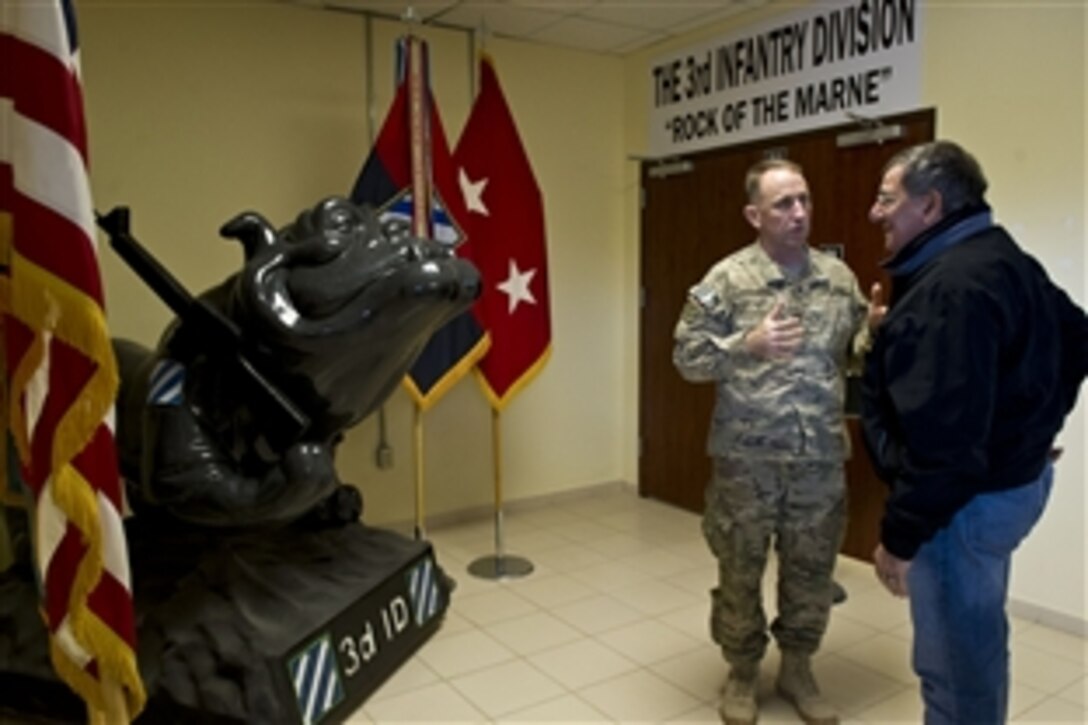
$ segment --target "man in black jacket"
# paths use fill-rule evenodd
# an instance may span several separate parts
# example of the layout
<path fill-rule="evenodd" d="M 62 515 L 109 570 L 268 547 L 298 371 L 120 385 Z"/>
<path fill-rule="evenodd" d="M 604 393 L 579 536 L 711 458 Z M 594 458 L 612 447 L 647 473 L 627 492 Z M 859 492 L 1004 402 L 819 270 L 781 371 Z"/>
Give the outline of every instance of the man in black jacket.
<path fill-rule="evenodd" d="M 1005 614 L 1010 556 L 1041 515 L 1052 484 L 1053 445 L 1088 370 L 1088 318 L 992 218 L 983 196 L 988 185 L 975 158 L 954 143 L 940 141 L 909 148 L 889 161 L 869 218 L 883 227 L 889 259 L 884 264 L 894 281 L 890 307 L 867 358 L 863 392 L 863 424 L 866 443 L 880 476 L 891 488 L 881 526 L 881 543 L 874 553 L 877 576 L 894 595 L 909 596 L 914 630 L 913 667 L 921 679 L 926 724 L 1005 722 L 1008 696 L 1008 627 Z"/>

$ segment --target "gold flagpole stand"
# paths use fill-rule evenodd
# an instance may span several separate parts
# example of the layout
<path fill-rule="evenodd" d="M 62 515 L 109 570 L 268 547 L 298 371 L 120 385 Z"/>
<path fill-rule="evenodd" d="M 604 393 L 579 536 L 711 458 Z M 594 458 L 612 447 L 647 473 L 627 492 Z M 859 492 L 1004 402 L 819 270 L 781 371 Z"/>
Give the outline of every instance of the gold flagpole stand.
<path fill-rule="evenodd" d="M 415 518 L 414 533 L 416 541 L 425 539 L 424 522 L 424 475 L 422 406 L 415 404 L 413 429 L 414 437 L 415 467 Z"/>
<path fill-rule="evenodd" d="M 469 565 L 468 571 L 475 576 L 493 580 L 526 576 L 533 571 L 533 564 L 525 558 L 505 554 L 503 536 L 503 500 L 501 466 L 500 412 L 492 407 L 493 461 L 495 496 L 494 502 L 495 530 L 495 554 L 478 558 Z"/>

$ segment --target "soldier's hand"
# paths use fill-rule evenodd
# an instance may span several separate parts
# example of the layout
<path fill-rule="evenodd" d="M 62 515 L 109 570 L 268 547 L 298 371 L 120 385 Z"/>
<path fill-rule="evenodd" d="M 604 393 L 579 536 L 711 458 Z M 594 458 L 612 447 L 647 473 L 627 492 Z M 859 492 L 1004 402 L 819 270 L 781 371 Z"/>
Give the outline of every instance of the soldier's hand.
<path fill-rule="evenodd" d="M 779 298 L 771 310 L 756 327 L 745 336 L 745 345 L 751 354 L 770 359 L 790 357 L 797 350 L 803 339 L 803 328 L 800 321 L 796 316 L 784 316 L 785 303 Z"/>
<path fill-rule="evenodd" d="M 869 299 L 867 321 L 870 332 L 875 333 L 878 327 L 887 313 L 888 309 L 887 305 L 883 303 L 883 295 L 881 283 L 877 282 L 872 285 Z"/>

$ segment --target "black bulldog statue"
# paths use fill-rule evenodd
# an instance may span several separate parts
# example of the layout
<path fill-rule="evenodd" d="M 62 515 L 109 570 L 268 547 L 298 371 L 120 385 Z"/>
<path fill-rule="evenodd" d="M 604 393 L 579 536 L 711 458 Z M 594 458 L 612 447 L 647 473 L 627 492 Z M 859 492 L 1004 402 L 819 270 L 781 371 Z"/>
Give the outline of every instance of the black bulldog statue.
<path fill-rule="evenodd" d="M 243 269 L 199 297 L 191 297 L 130 235 L 127 210 L 120 208 L 99 219 L 113 246 L 177 315 L 154 351 L 125 340 L 116 343 L 121 379 L 115 438 L 135 515 L 126 521 L 137 625 L 139 667 L 149 698 L 140 723 L 321 723 L 342 721 L 440 626 L 452 586 L 427 543 L 363 524 L 358 490 L 339 481 L 333 453 L 344 432 L 382 404 L 440 326 L 469 307 L 480 291 L 477 269 L 434 241 L 414 237 L 402 221 L 381 221 L 374 209 L 329 197 L 278 231 L 257 213 L 243 213 L 222 226 L 221 235 L 242 242 Z M 79 720 L 83 707 L 52 671 L 31 568 L 28 563 L 0 573 L 0 722 L 26 716 L 41 722 Z"/>
<path fill-rule="evenodd" d="M 377 408 L 402 379 L 433 332 L 472 303 L 480 289 L 477 269 L 436 242 L 411 236 L 403 220 L 381 222 L 375 210 L 333 197 L 300 214 L 295 221 L 278 231 L 260 215 L 249 211 L 223 225 L 221 235 L 241 241 L 245 257 L 242 270 L 195 300 L 173 302 L 179 315 L 154 352 L 126 340 L 115 344 L 122 379 L 117 434 L 123 475 L 138 484 L 132 492 L 133 507 L 160 506 L 179 519 L 200 525 L 243 526 L 290 521 L 308 513 L 313 520 L 357 519 L 362 506 L 355 487 L 341 485 L 334 467 L 333 450 L 345 431 Z M 116 217 L 103 220 L 115 247 L 133 252 L 126 224 Z M 167 282 L 160 270 L 144 279 L 154 286 Z"/>

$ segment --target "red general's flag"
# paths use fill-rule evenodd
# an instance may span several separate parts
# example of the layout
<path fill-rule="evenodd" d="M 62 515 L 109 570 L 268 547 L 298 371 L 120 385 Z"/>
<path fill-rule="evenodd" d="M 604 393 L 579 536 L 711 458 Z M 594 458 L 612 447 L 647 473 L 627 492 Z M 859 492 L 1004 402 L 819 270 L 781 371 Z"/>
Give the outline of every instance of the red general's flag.
<path fill-rule="evenodd" d="M 112 433 L 114 400 L 119 380 L 105 319 L 87 171 L 87 148 L 73 8 L 67 2 L 43 1 L 6 3 L 0 8 L 0 214 L 0 252 L 6 265 L 0 282 L 7 393 L 5 416 L 18 457 L 18 482 L 31 517 L 35 562 L 41 587 L 43 617 L 49 632 L 52 661 L 59 675 L 96 711 L 112 711 L 103 697 L 103 685 L 122 688 L 130 717 L 141 711 L 145 697 L 135 658 L 135 631 L 127 550 L 122 520 L 123 498 Z"/>
<path fill-rule="evenodd" d="M 480 90 L 454 153 L 465 204 L 468 209 L 469 256 L 481 272 L 484 290 L 474 310 L 491 339 L 491 347 L 478 365 L 482 386 L 493 407 L 499 411 L 541 370 L 551 351 L 550 305 L 542 196 L 497 78 L 491 59 L 485 55 L 480 62 Z"/>
<path fill-rule="evenodd" d="M 415 235 L 436 240 L 455 250 L 464 240 L 464 225 L 467 214 L 457 184 L 450 152 L 440 117 L 429 86 L 427 48 L 424 41 L 407 35 L 397 41 L 397 90 L 390 110 L 352 192 L 351 199 L 358 203 L 368 203 L 381 209 L 382 217 L 399 216 L 411 222 Z M 405 379 L 405 385 L 417 405 L 426 410 L 463 376 L 487 350 L 488 338 L 469 310 L 445 324 L 433 335 Z"/>

